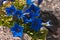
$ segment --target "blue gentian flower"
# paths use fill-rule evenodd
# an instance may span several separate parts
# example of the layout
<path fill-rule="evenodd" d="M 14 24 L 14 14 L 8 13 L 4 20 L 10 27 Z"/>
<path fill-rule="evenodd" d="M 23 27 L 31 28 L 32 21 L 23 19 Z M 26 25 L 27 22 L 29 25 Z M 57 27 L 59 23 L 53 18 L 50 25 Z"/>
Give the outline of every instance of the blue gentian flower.
<path fill-rule="evenodd" d="M 42 23 L 42 19 L 39 18 L 35 18 L 35 20 L 34 18 L 30 27 L 31 29 L 35 31 L 39 31 L 42 26 L 41 23 Z"/>
<path fill-rule="evenodd" d="M 29 6 L 31 4 L 31 0 L 26 0 L 26 2 Z"/>
<path fill-rule="evenodd" d="M 25 12 L 30 12 L 28 13 L 33 12 L 35 14 L 33 15 L 39 16 L 40 14 L 40 8 L 32 4 Z"/>
<path fill-rule="evenodd" d="M 30 0 L 26 0 L 26 4 L 29 5 L 30 5 L 35 1 Z"/>
<path fill-rule="evenodd" d="M 14 14 L 16 11 L 15 7 L 12 5 L 12 6 L 5 9 L 8 16 L 13 15 L 14 15 Z"/>
<path fill-rule="evenodd" d="M 24 13 L 24 15 L 23 19 L 24 23 L 28 23 L 33 21 L 31 20 L 35 18 L 35 16 L 33 12 L 28 12 L 30 13 Z"/>
<path fill-rule="evenodd" d="M 14 14 L 18 19 L 23 17 L 23 13 L 22 10 L 17 10 Z"/>
<path fill-rule="evenodd" d="M 11 31 L 14 37 L 22 37 L 23 35 L 23 30 L 24 28 L 20 26 L 16 23 L 15 24 L 11 29 Z"/>
<path fill-rule="evenodd" d="M 40 10 L 40 8 L 36 6 L 33 4 L 32 4 L 30 8 L 30 10 L 34 12 L 34 13 L 38 13 Z"/>
<path fill-rule="evenodd" d="M 25 24 L 33 21 L 32 20 L 32 19 L 28 17 L 24 16 L 26 17 L 23 17 L 23 21 Z"/>
<path fill-rule="evenodd" d="M 32 22 L 33 21 L 31 20 L 38 16 L 40 16 L 40 12 L 39 14 L 40 8 L 32 4 L 31 7 L 30 7 L 23 13 L 25 13 L 24 16 L 26 16 L 22 19 L 24 19 L 24 23 L 28 22 L 27 23 Z M 28 14 L 27 15 L 27 13 L 28 13 Z"/>
<path fill-rule="evenodd" d="M 41 4 L 43 0 L 38 0 L 38 5 L 40 5 Z"/>
<path fill-rule="evenodd" d="M 31 22 L 33 21 L 31 20 L 38 16 L 40 16 L 40 12 L 39 14 L 40 8 L 32 4 L 31 7 L 30 7 L 23 13 L 26 13 L 24 18 L 23 18 L 25 23 L 28 22 L 26 23 Z M 30 14 L 27 14 L 28 13 Z"/>

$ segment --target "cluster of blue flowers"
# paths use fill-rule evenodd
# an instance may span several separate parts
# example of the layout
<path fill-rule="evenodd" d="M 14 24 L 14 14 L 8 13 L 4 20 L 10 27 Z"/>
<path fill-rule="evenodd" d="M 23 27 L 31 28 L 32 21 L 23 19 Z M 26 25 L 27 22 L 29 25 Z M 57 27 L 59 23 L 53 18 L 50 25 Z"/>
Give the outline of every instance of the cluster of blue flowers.
<path fill-rule="evenodd" d="M 29 25 L 30 29 L 31 29 L 37 32 L 39 31 L 42 26 L 41 23 L 42 23 L 42 19 L 40 17 L 39 19 L 40 13 L 40 8 L 39 7 L 34 5 L 33 2 L 35 1 L 31 2 L 31 0 L 26 0 L 26 3 L 31 6 L 27 7 L 27 8 L 23 13 L 23 10 L 17 10 L 14 6 L 14 5 L 9 6 L 11 7 L 5 8 L 6 12 L 6 13 L 9 17 L 10 15 L 15 16 L 19 19 L 23 19 L 23 23 L 26 24 L 31 23 L 30 27 Z M 11 30 L 13 34 L 14 37 L 22 37 L 23 33 L 24 27 L 23 27 L 17 23 L 15 22 L 14 26 L 11 28 Z M 42 1 L 43 0 L 38 0 L 38 6 Z"/>

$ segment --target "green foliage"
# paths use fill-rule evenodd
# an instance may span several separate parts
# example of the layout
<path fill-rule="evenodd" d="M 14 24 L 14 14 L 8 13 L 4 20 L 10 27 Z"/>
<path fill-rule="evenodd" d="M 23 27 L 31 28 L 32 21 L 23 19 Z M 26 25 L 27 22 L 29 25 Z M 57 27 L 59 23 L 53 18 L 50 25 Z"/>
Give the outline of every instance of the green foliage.
<path fill-rule="evenodd" d="M 14 0 L 16 1 L 12 3 L 17 9 L 22 10 L 23 8 L 26 4 L 25 0 L 18 0 L 20 1 L 16 0 Z"/>
<path fill-rule="evenodd" d="M 23 24 L 24 28 L 24 32 L 28 34 L 30 34 L 28 35 L 32 37 L 32 40 L 39 40 L 37 39 L 41 40 L 45 40 L 46 36 L 48 32 L 46 29 L 42 30 L 41 30 L 38 32 L 35 31 L 29 28 L 30 23 L 28 24 Z"/>
<path fill-rule="evenodd" d="M 4 26 L 11 27 L 13 25 L 12 16 L 8 16 L 4 13 L 6 12 L 1 11 L 0 14 L 0 26 Z"/>

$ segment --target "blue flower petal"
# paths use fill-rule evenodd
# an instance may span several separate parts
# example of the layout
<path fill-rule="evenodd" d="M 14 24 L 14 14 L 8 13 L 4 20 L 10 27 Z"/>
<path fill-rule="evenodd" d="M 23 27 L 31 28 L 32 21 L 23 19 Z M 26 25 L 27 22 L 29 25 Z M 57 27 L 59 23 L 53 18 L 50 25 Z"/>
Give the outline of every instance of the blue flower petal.
<path fill-rule="evenodd" d="M 30 13 L 30 15 L 39 16 L 40 14 L 40 8 L 32 4 L 25 12 L 28 13 Z"/>
<path fill-rule="evenodd" d="M 39 13 L 40 10 L 41 9 L 33 4 L 24 12 L 31 12 L 31 11 L 35 13 Z"/>
<path fill-rule="evenodd" d="M 23 32 L 18 32 L 20 33 L 14 32 L 13 31 L 13 35 L 14 37 L 18 37 L 22 38 Z"/>
<path fill-rule="evenodd" d="M 14 15 L 18 18 L 18 19 L 23 17 L 23 13 L 22 10 L 17 10 Z"/>
<path fill-rule="evenodd" d="M 13 15 L 14 15 L 14 14 L 16 11 L 15 7 L 12 5 L 11 7 L 5 8 L 6 12 L 8 16 Z"/>
<path fill-rule="evenodd" d="M 33 19 L 33 20 L 30 28 L 35 31 L 39 31 L 42 26 L 42 24 L 41 26 L 42 20 L 38 18 L 37 18 Z"/>
<path fill-rule="evenodd" d="M 32 20 L 31 18 L 23 17 L 23 20 L 25 24 L 33 21 Z"/>
<path fill-rule="evenodd" d="M 31 0 L 26 0 L 26 4 L 29 5 L 30 5 L 34 2 Z"/>
<path fill-rule="evenodd" d="M 11 29 L 11 31 L 14 37 L 22 37 L 23 35 L 23 30 L 24 28 L 20 26 L 16 23 L 15 24 Z"/>
<path fill-rule="evenodd" d="M 30 8 L 31 10 L 31 11 L 35 12 L 39 12 L 40 10 L 40 8 L 32 4 Z"/>
<path fill-rule="evenodd" d="M 23 16 L 24 23 L 28 23 L 33 21 L 31 20 L 33 19 L 40 15 L 39 13 L 29 12 L 29 14 L 25 14 L 24 18 Z"/>
<path fill-rule="evenodd" d="M 38 5 L 40 5 L 41 4 L 43 0 L 38 0 Z"/>

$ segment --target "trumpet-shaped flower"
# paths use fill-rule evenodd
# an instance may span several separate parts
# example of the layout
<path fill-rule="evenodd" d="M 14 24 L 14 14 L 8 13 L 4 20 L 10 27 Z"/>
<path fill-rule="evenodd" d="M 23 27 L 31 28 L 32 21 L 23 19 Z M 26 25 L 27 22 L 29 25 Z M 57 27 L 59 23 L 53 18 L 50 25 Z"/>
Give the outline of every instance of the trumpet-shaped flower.
<path fill-rule="evenodd" d="M 39 13 L 40 9 L 40 8 L 32 4 L 31 7 L 30 7 L 26 10 L 24 15 L 25 17 L 23 19 L 25 24 L 26 22 L 29 23 L 27 22 L 32 22 L 32 18 L 33 19 L 41 14 Z"/>
<path fill-rule="evenodd" d="M 32 19 L 28 17 L 24 16 L 26 17 L 23 17 L 24 24 L 25 23 L 33 22 L 32 21 Z"/>
<path fill-rule="evenodd" d="M 8 16 L 13 15 L 14 15 L 14 14 L 16 11 L 15 7 L 12 5 L 12 6 L 5 9 Z"/>
<path fill-rule="evenodd" d="M 39 13 L 40 9 L 40 8 L 32 4 L 30 8 L 32 12 L 33 11 L 35 13 Z"/>
<path fill-rule="evenodd" d="M 17 10 L 14 14 L 18 19 L 23 17 L 23 13 L 22 10 Z"/>
<path fill-rule="evenodd" d="M 23 35 L 23 30 L 24 28 L 20 26 L 16 23 L 11 29 L 11 31 L 14 37 L 22 37 Z"/>
<path fill-rule="evenodd" d="M 39 18 L 35 18 L 35 20 L 34 18 L 30 27 L 31 29 L 35 31 L 39 31 L 42 26 L 42 24 L 41 26 L 42 20 Z"/>
<path fill-rule="evenodd" d="M 34 0 L 26 0 L 26 4 L 29 5 L 33 4 Z"/>
<path fill-rule="evenodd" d="M 33 12 L 28 12 L 30 13 L 26 13 L 23 18 L 24 23 L 28 23 L 33 21 L 31 20 L 35 18 L 35 16 Z"/>
<path fill-rule="evenodd" d="M 25 12 L 30 12 L 28 13 L 32 12 L 32 15 L 34 12 L 34 15 L 39 16 L 40 14 L 40 8 L 32 4 Z"/>

